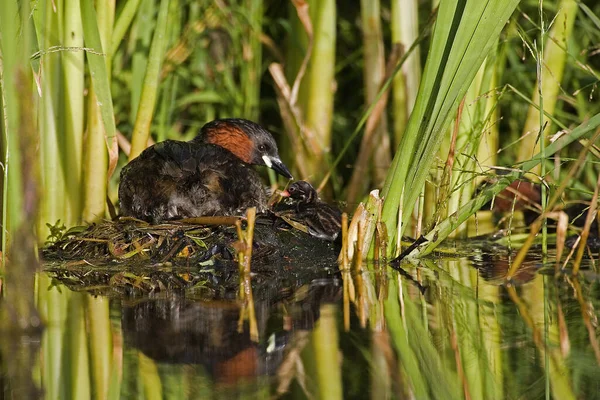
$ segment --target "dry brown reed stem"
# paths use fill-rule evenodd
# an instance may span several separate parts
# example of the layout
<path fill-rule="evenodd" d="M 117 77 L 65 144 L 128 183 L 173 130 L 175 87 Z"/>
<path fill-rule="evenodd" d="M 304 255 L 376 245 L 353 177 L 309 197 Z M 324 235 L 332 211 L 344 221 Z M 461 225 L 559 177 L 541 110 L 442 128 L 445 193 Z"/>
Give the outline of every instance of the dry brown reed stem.
<path fill-rule="evenodd" d="M 217 226 L 226 225 L 237 226 L 238 220 L 240 223 L 245 219 L 241 217 L 231 216 L 209 216 L 207 217 L 201 217 L 187 218 L 181 219 L 176 222 L 186 223 L 184 224 L 200 225 Z M 242 240 L 241 236 L 239 240 Z M 240 227 L 241 230 L 241 224 Z"/>
<path fill-rule="evenodd" d="M 350 285 L 351 275 L 347 269 L 342 271 L 343 287 L 343 311 L 344 329 L 347 333 L 350 329 Z"/>
<path fill-rule="evenodd" d="M 376 234 L 380 244 L 380 259 L 382 262 L 378 263 L 378 271 L 376 276 L 376 280 L 378 293 L 378 297 L 380 301 L 380 305 L 383 309 L 385 300 L 387 299 L 387 276 L 386 272 L 387 256 L 387 247 L 386 245 L 388 240 L 387 231 L 386 225 L 382 221 L 378 221 L 377 225 Z M 383 312 L 382 315 L 383 318 Z"/>
<path fill-rule="evenodd" d="M 419 199 L 417 206 L 417 218 L 414 237 L 420 237 L 422 234 L 425 203 L 425 187 L 423 187 L 420 194 Z"/>
<path fill-rule="evenodd" d="M 288 84 L 281 64 L 275 63 L 271 63 L 268 68 L 275 84 L 276 97 L 285 130 L 293 148 L 299 150 L 294 152 L 295 166 L 299 171 L 301 176 L 308 176 L 308 169 L 305 163 L 304 151 L 303 151 L 305 144 L 301 139 L 301 131 L 302 119 L 300 111 L 297 105 L 290 104 L 291 93 L 291 89 Z"/>
<path fill-rule="evenodd" d="M 290 344 L 286 349 L 286 353 L 277 371 L 277 377 L 278 383 L 276 391 L 279 396 L 289 392 L 289 388 L 292 382 L 295 378 L 304 391 L 304 393 L 308 393 L 308 389 L 306 387 L 306 378 L 301 357 L 301 353 L 309 342 L 309 336 L 310 332 L 305 330 L 295 330 Z"/>
<path fill-rule="evenodd" d="M 349 273 L 348 256 L 348 246 L 351 245 L 348 235 L 348 214 L 343 212 L 341 225 L 342 235 L 342 247 L 340 255 L 338 259 L 339 261 L 339 268 L 342 272 L 343 290 L 343 312 L 344 328 L 347 333 L 350 328 L 350 292 L 351 274 Z"/>
<path fill-rule="evenodd" d="M 254 228 L 256 217 L 256 207 L 248 208 L 246 213 L 247 225 L 247 231 L 243 232 L 241 226 L 241 220 L 238 219 L 235 223 L 237 231 L 241 244 L 238 254 L 238 261 L 240 273 L 240 298 L 242 305 L 238 322 L 238 329 L 241 333 L 243 329 L 243 322 L 247 315 L 249 322 L 249 331 L 251 340 L 257 342 L 259 339 L 258 329 L 254 307 L 251 280 L 251 265 L 252 249 Z"/>
<path fill-rule="evenodd" d="M 366 123 L 365 132 L 361 141 L 359 153 L 354 168 L 348 189 L 347 201 L 348 209 L 356 202 L 362 190 L 369 161 L 373 152 L 376 129 L 386 108 L 389 96 L 390 86 L 379 99 L 375 107 L 369 116 Z M 398 43 L 393 46 L 386 68 L 386 72 L 381 84 L 380 92 L 393 73 L 400 57 L 402 46 Z M 323 181 L 319 186 L 320 189 L 324 185 Z M 327 174 L 324 181 L 331 176 Z"/>
<path fill-rule="evenodd" d="M 578 236 L 575 241 L 569 253 L 565 259 L 561 268 L 561 269 L 565 269 L 569 261 L 575 252 L 579 243 L 581 240 L 581 236 Z M 561 260 L 556 260 L 559 261 Z"/>
<path fill-rule="evenodd" d="M 564 251 L 565 244 L 568 227 L 568 215 L 564 211 L 560 211 L 555 213 L 551 213 L 547 216 L 553 217 L 557 220 L 556 241 L 556 257 L 555 272 L 558 272 L 559 267 L 561 258 Z"/>
<path fill-rule="evenodd" d="M 276 59 L 278 63 L 283 64 L 285 61 L 285 57 L 273 39 L 264 33 L 260 33 L 260 40 L 264 47 L 271 52 L 271 55 Z"/>
<path fill-rule="evenodd" d="M 304 76 L 310 60 L 314 43 L 314 33 L 309 11 L 309 7 L 307 2 L 303 0 L 291 0 L 296 10 L 298 17 L 302 24 L 308 37 L 308 47 L 304 58 L 299 69 L 292 88 L 290 100 L 290 105 L 296 105 L 297 101 L 300 84 Z"/>
<path fill-rule="evenodd" d="M 385 262 L 380 262 L 380 260 L 386 261 L 386 246 L 387 236 L 385 233 L 385 224 L 383 224 L 380 218 L 381 215 L 382 203 L 379 203 L 378 212 L 378 218 L 375 231 L 375 238 L 373 260 L 374 267 L 376 271 L 375 276 L 376 292 L 378 296 L 380 309 L 383 310 L 383 307 L 385 299 L 380 296 L 384 291 L 382 290 L 385 284 L 387 275 L 385 273 Z M 383 312 L 379 312 L 378 315 L 380 321 L 376 322 L 381 327 L 384 320 Z"/>
<path fill-rule="evenodd" d="M 362 268 L 362 263 L 364 252 L 364 246 L 365 224 L 363 221 L 358 221 L 358 233 L 356 245 L 356 250 L 354 254 L 353 261 L 353 272 L 357 274 L 361 272 Z"/>
<path fill-rule="evenodd" d="M 560 300 L 561 299 L 557 299 L 557 322 L 559 333 L 559 342 L 561 351 L 561 355 L 565 358 L 569 355 L 571 346 L 570 344 L 569 337 L 568 328 L 564 313 L 562 304 Z"/>
<path fill-rule="evenodd" d="M 596 334 L 596 330 L 591 320 L 590 315 L 594 315 L 594 310 L 589 306 L 590 302 L 589 302 L 584 299 L 579 280 L 576 277 L 570 282 L 575 292 L 575 296 L 580 305 L 583 321 L 588 331 L 589 338 L 591 347 L 593 348 L 594 352 L 598 365 L 600 365 L 600 348 Z"/>
<path fill-rule="evenodd" d="M 402 247 L 401 240 L 402 242 L 403 216 L 403 212 L 404 192 L 404 188 L 402 188 L 401 197 L 400 196 L 398 215 L 397 225 L 396 238 L 396 245 L 395 247 L 396 251 L 393 257 L 398 257 L 402 251 Z"/>
<path fill-rule="evenodd" d="M 247 210 L 246 216 L 247 220 L 246 243 L 245 261 L 244 265 L 245 269 L 244 272 L 250 274 L 250 268 L 252 253 L 253 237 L 256 218 L 256 207 L 252 207 Z"/>
<path fill-rule="evenodd" d="M 129 140 L 119 131 L 116 131 L 116 141 L 118 146 L 124 154 L 128 157 L 129 157 L 130 152 L 131 148 L 131 144 Z M 153 137 L 149 137 L 147 145 L 147 147 L 149 147 L 155 144 L 155 141 L 151 138 Z"/>
<path fill-rule="evenodd" d="M 514 276 L 522 264 L 530 248 L 535 240 L 537 234 L 541 228 L 543 219 L 539 218 L 532 224 L 531 228 L 530 233 L 523 245 L 517 254 L 506 276 L 506 280 L 511 280 Z"/>
<path fill-rule="evenodd" d="M 514 286 L 508 286 L 506 289 L 511 299 L 518 309 L 522 318 L 527 326 L 531 329 L 532 333 L 532 337 L 533 341 L 538 348 L 542 351 L 545 347 L 540 330 L 539 329 L 534 322 L 530 314 L 529 308 L 519 297 Z"/>
<path fill-rule="evenodd" d="M 464 96 L 458 108 L 451 139 L 448 155 L 446 160 L 442 178 L 441 180 L 436 215 L 435 220 L 442 212 L 445 216 L 447 212 L 447 202 L 446 200 L 450 198 L 450 190 L 452 179 L 452 173 L 455 159 L 456 145 L 458 134 L 460 130 L 460 123 L 462 119 L 462 113 L 464 106 L 465 99 Z"/>
<path fill-rule="evenodd" d="M 600 187 L 600 174 L 590 203 L 590 207 L 587 213 L 585 222 L 583 230 L 581 233 L 581 239 L 574 263 L 573 271 L 573 275 L 577 275 L 579 271 L 581 263 L 585 250 L 587 246 L 587 241 L 592 223 L 596 216 L 597 208 L 598 195 Z"/>
<path fill-rule="evenodd" d="M 379 239 L 380 243 L 380 259 L 385 263 L 387 260 L 387 244 L 388 240 L 387 229 L 386 225 L 381 221 L 381 216 L 383 205 L 380 201 L 378 211 L 378 219 L 376 227 L 376 234 Z"/>
<path fill-rule="evenodd" d="M 373 261 L 375 266 L 378 266 L 379 262 L 380 254 L 380 249 L 381 245 L 380 238 L 376 229 L 375 234 L 374 244 Z"/>
<path fill-rule="evenodd" d="M 381 244 L 382 242 L 381 249 L 381 259 L 383 263 L 383 264 L 387 264 L 388 260 L 388 249 L 387 251 L 389 238 L 387 234 L 387 226 L 382 221 L 379 228 L 378 226 L 378 231 L 381 238 Z"/>
<path fill-rule="evenodd" d="M 357 313 L 360 323 L 361 328 L 365 328 L 367 324 L 367 319 L 368 315 L 367 310 L 367 292 L 365 286 L 364 278 L 362 274 L 363 273 L 353 274 L 353 276 L 357 292 L 355 302 Z"/>
<path fill-rule="evenodd" d="M 357 207 L 350 222 L 349 222 L 347 230 L 347 237 L 345 241 L 346 245 L 345 247 L 346 251 L 346 260 L 348 264 L 347 267 L 351 264 L 354 256 L 355 251 L 355 247 L 354 243 L 357 239 L 358 232 L 357 231 L 357 227 L 359 220 L 362 220 L 363 216 L 366 212 L 364 204 L 360 203 Z M 342 261 L 343 254 L 339 254 L 338 261 Z"/>
<path fill-rule="evenodd" d="M 349 269 L 348 262 L 348 248 L 349 244 L 348 231 L 348 214 L 343 212 L 342 217 L 342 222 L 341 226 L 342 234 L 342 239 L 341 260 L 340 269 L 345 270 Z"/>
<path fill-rule="evenodd" d="M 361 327 L 366 327 L 367 318 L 366 305 L 367 304 L 365 283 L 362 274 L 362 262 L 363 258 L 365 226 L 364 222 L 360 221 L 358 223 L 358 237 L 355 244 L 356 248 L 353 259 L 352 267 L 352 274 L 356 283 L 357 293 L 356 300 L 359 319 Z"/>

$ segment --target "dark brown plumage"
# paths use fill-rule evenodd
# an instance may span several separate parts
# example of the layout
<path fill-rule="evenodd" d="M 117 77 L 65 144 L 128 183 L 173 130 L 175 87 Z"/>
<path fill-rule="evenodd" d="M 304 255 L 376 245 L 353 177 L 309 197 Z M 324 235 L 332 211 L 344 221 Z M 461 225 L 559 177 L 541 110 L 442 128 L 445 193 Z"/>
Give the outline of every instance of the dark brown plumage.
<path fill-rule="evenodd" d="M 276 143 L 270 133 L 256 123 L 241 119 L 222 119 L 207 123 L 196 138 L 188 142 L 168 140 L 149 147 L 122 169 L 119 190 L 121 214 L 156 223 L 161 221 L 182 218 L 219 215 L 242 215 L 248 207 L 256 207 L 259 212 L 266 211 L 267 197 L 262 181 L 251 165 L 266 165 L 285 177 L 291 178 L 290 172 L 280 160 Z"/>
<path fill-rule="evenodd" d="M 282 194 L 283 197 L 289 197 L 292 201 L 293 210 L 286 213 L 286 217 L 303 224 L 308 227 L 308 233 L 321 239 L 333 241 L 337 238 L 341 229 L 341 214 L 340 210 L 320 200 L 314 187 L 309 183 L 305 181 L 298 181 L 291 184 Z"/>

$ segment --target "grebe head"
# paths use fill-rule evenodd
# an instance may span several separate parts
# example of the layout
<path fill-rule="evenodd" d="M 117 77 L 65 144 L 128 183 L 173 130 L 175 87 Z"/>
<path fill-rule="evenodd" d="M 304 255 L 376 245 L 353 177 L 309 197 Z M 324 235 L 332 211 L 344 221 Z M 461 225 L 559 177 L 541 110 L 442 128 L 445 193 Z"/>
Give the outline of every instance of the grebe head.
<path fill-rule="evenodd" d="M 270 133 L 265 129 L 259 125 L 249 120 L 233 118 L 221 119 L 212 121 L 204 125 L 197 139 L 200 141 L 217 145 L 224 148 L 232 153 L 245 163 L 255 165 L 265 165 L 285 177 L 291 179 L 292 176 L 289 170 L 281 160 L 279 156 L 276 142 Z"/>
<path fill-rule="evenodd" d="M 311 203 L 316 201 L 318 197 L 316 191 L 313 186 L 309 183 L 305 181 L 297 181 L 289 185 L 287 189 L 280 194 L 284 197 L 289 197 L 293 199 L 298 200 L 303 203 Z"/>

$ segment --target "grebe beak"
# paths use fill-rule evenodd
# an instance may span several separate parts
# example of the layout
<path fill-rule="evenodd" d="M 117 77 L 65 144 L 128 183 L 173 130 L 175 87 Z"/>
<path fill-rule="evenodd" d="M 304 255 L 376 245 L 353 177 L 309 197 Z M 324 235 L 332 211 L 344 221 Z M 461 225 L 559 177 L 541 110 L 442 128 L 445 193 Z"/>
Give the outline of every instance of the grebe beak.
<path fill-rule="evenodd" d="M 272 169 L 281 175 L 289 179 L 293 178 L 290 172 L 283 162 L 279 158 L 265 155 L 263 155 L 262 158 L 266 166 Z"/>

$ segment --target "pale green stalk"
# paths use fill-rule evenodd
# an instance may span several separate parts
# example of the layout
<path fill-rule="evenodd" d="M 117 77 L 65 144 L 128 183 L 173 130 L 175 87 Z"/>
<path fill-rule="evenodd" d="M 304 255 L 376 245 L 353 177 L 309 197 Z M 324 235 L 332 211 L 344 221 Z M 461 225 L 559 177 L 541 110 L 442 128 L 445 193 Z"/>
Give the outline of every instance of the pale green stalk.
<path fill-rule="evenodd" d="M 543 9 L 543 0 L 539 0 L 540 36 L 540 50 L 536 57 L 537 61 L 537 85 L 539 98 L 539 102 L 538 119 L 540 156 L 543 161 L 540 164 L 541 177 L 546 177 L 546 142 L 544 122 L 544 113 L 539 110 L 545 110 L 544 103 L 543 66 L 540 60 L 544 60 L 544 37 L 546 32 Z M 547 303 L 548 296 L 546 290 L 540 298 L 544 298 L 543 302 L 536 302 L 537 305 L 543 304 L 543 321 L 545 342 L 548 340 L 550 329 L 548 304 Z M 551 361 L 548 352 L 544 352 L 546 396 L 548 400 L 550 396 L 550 380 L 554 378 L 550 374 L 550 365 Z M 542 258 L 543 262 L 547 262 L 547 218 L 543 217 L 542 222 Z M 542 211 L 545 212 L 547 208 L 547 190 L 545 185 L 541 185 L 541 203 Z M 540 281 L 543 289 L 546 276 Z M 553 327 L 557 327 L 556 322 Z M 575 5 L 575 12 L 577 8 Z"/>
<path fill-rule="evenodd" d="M 156 141 L 159 142 L 166 140 L 169 136 L 170 131 L 173 130 L 173 118 L 178 108 L 177 98 L 178 90 L 180 83 L 180 77 L 176 74 L 168 74 L 161 86 L 160 105 L 158 106 L 157 117 Z M 172 22 L 168 24 L 167 33 L 167 39 L 168 43 L 177 43 L 182 34 L 182 26 L 177 22 L 181 20 L 183 11 L 180 0 L 170 0 L 169 21 Z"/>
<path fill-rule="evenodd" d="M 498 309 L 501 305 L 501 287 L 478 279 L 477 286 L 477 292 L 479 296 L 479 300 L 478 304 L 479 314 L 478 326 L 480 331 L 481 350 L 485 352 L 485 359 L 487 363 L 479 367 L 490 372 L 484 375 L 484 393 L 495 393 L 497 399 L 502 399 L 506 397 L 504 391 L 504 379 L 502 367 L 502 332 L 497 315 Z"/>
<path fill-rule="evenodd" d="M 492 371 L 490 367 L 488 357 L 483 345 L 483 333 L 479 328 L 479 304 L 466 296 L 452 296 L 448 294 L 449 301 L 445 302 L 445 308 L 451 313 L 454 324 L 464 372 L 468 385 L 469 392 L 474 399 L 478 398 L 495 399 L 501 400 L 502 397 L 498 395 L 497 389 L 499 385 L 485 386 L 485 382 L 493 382 L 493 376 L 490 376 Z M 456 268 L 449 268 L 450 274 L 455 275 L 455 280 L 474 291 L 478 284 L 478 271 L 471 267 L 469 260 L 458 260 Z M 447 264 L 450 267 L 452 262 Z"/>
<path fill-rule="evenodd" d="M 448 200 L 441 200 L 446 207 L 444 217 L 456 212 L 462 205 L 470 200 L 475 190 L 476 175 L 480 170 L 480 166 L 476 164 L 475 158 L 490 118 L 486 111 L 490 106 L 491 99 L 486 96 L 490 89 L 490 84 L 494 70 L 494 57 L 488 57 L 476 75 L 465 97 L 457 136 L 454 160 L 450 174 L 448 193 L 441 194 Z M 452 237 L 465 237 L 467 233 L 467 224 L 462 224 L 453 232 Z"/>
<path fill-rule="evenodd" d="M 85 318 L 85 293 L 73 293 L 69 300 L 68 312 L 67 329 L 65 345 L 70 356 L 68 367 L 62 370 L 70 372 L 70 390 L 65 398 L 80 399 L 91 399 L 90 368 Z M 66 381 L 64 374 L 62 380 Z"/>
<path fill-rule="evenodd" d="M 300 174 L 299 178 L 307 178 L 316 182 L 326 174 L 327 169 L 323 167 L 327 160 L 326 156 L 331 145 L 331 126 L 333 114 L 336 32 L 336 6 L 334 0 L 310 0 L 307 5 L 311 23 L 313 36 L 312 47 L 305 28 L 296 14 L 306 12 L 305 4 L 300 2 L 294 3 L 297 8 L 291 7 L 289 44 L 286 60 L 286 73 L 287 81 L 292 93 L 288 100 L 294 113 L 287 109 L 288 105 L 280 103 L 281 112 L 291 137 L 289 142 L 294 144 L 282 145 L 281 149 L 285 152 L 286 148 L 291 150 L 284 157 L 296 160 Z M 310 57 L 306 70 L 298 84 L 297 79 L 308 52 Z"/>
<path fill-rule="evenodd" d="M 64 154 L 66 177 L 66 189 L 67 213 L 64 217 L 64 223 L 68 227 L 79 223 L 81 219 L 82 205 L 82 192 L 81 188 L 84 117 L 84 106 L 85 102 L 84 95 L 84 59 L 85 55 L 82 49 L 84 44 L 81 16 L 80 0 L 65 0 L 63 42 L 64 46 L 78 50 L 61 52 L 63 68 L 64 84 L 64 116 L 65 120 L 64 133 L 65 141 Z"/>
<path fill-rule="evenodd" d="M 335 56 L 336 36 L 336 6 L 334 0 L 309 0 L 314 33 L 314 40 L 311 59 L 303 83 L 307 88 L 306 97 L 300 101 L 304 105 L 305 125 L 314 133 L 316 141 L 320 147 L 320 154 L 316 154 L 312 162 L 312 178 L 316 181 L 324 175 L 325 171 L 323 167 L 324 158 L 331 145 L 331 127 L 333 115 L 334 95 Z"/>
<path fill-rule="evenodd" d="M 499 71 L 504 61 L 504 57 L 498 57 L 494 63 L 493 70 L 487 94 L 486 107 L 484 113 L 487 119 L 483 130 L 481 140 L 478 147 L 477 156 L 477 171 L 485 170 L 497 165 L 497 154 L 499 143 L 499 108 L 497 107 L 498 97 L 497 89 L 499 77 L 498 78 Z M 479 182 L 482 180 L 478 178 L 477 181 Z"/>
<path fill-rule="evenodd" d="M 263 12 L 263 0 L 246 0 L 244 3 L 249 20 L 248 26 L 244 28 L 247 32 L 247 42 L 248 50 L 244 55 L 244 60 L 245 64 L 241 71 L 241 82 L 244 105 L 243 115 L 247 118 L 253 120 L 257 120 L 259 115 L 260 87 L 260 81 L 262 70 L 262 44 L 260 40 L 262 32 Z"/>
<path fill-rule="evenodd" d="M 109 383 L 113 354 L 112 336 L 109 311 L 109 299 L 105 297 L 93 297 L 86 294 L 86 311 L 88 326 L 88 346 L 90 350 L 91 362 L 91 372 L 93 392 L 95 399 L 106 399 L 108 396 Z"/>
<path fill-rule="evenodd" d="M 126 4 L 121 11 L 117 20 L 114 26 L 111 42 L 110 52 L 111 56 L 115 54 L 121 43 L 125 34 L 130 27 L 133 20 L 136 14 L 141 0 L 127 0 Z"/>
<path fill-rule="evenodd" d="M 19 33 L 21 29 L 21 21 L 19 17 L 19 3 L 15 0 L 0 1 L 0 47 L 1 55 L 0 59 L 1 85 L 2 94 L 3 142 L 3 170 L 4 178 L 3 182 L 2 251 L 3 268 L 7 249 L 7 235 L 12 235 L 21 225 L 24 219 L 23 212 L 20 206 L 23 202 L 22 184 L 19 166 L 21 162 L 19 147 L 19 123 L 21 112 L 18 101 L 20 94 L 18 88 L 17 74 L 24 64 L 24 60 L 27 55 L 20 51 L 25 46 Z"/>
<path fill-rule="evenodd" d="M 152 35 L 153 31 L 156 27 L 156 0 L 145 1 L 140 4 L 136 13 L 135 18 L 131 26 L 131 32 L 129 36 L 128 47 L 127 52 L 131 54 L 131 78 L 130 109 L 129 120 L 132 126 L 135 122 L 140 102 L 148 60 L 149 51 L 152 41 Z"/>
<path fill-rule="evenodd" d="M 132 135 L 131 148 L 129 159 L 130 160 L 138 156 L 147 146 L 148 139 L 150 136 L 150 128 L 152 121 L 156 104 L 160 74 L 160 70 L 167 44 L 167 37 L 166 33 L 169 7 L 169 0 L 161 0 L 157 21 L 149 56 L 139 107 Z"/>
<path fill-rule="evenodd" d="M 391 161 L 390 141 L 387 131 L 387 120 L 385 112 L 380 112 L 377 120 L 373 120 L 374 124 L 368 124 L 359 147 L 359 153 L 354 164 L 354 169 L 348 187 L 347 202 L 352 205 L 358 201 L 364 194 L 365 190 L 370 183 L 369 176 L 372 176 L 373 186 L 380 186 L 383 181 L 385 172 Z M 363 35 L 364 59 L 364 66 L 363 77 L 365 88 L 365 101 L 367 105 L 374 104 L 379 95 L 380 90 L 385 78 L 385 69 L 384 50 L 380 14 L 380 6 L 379 1 L 369 1 L 363 0 L 361 4 L 361 18 Z"/>
<path fill-rule="evenodd" d="M 96 93 L 93 82 L 88 90 L 87 123 L 87 138 L 85 146 L 84 169 L 84 206 L 82 215 L 82 219 L 87 223 L 102 220 L 105 216 L 105 203 L 107 188 L 106 173 L 108 169 L 108 156 L 101 117 L 97 104 L 94 100 L 96 99 Z"/>
<path fill-rule="evenodd" d="M 363 38 L 364 64 L 363 78 L 365 86 L 366 104 L 372 104 L 377 96 L 385 77 L 385 65 L 383 35 L 381 23 L 380 0 L 361 0 L 361 21 Z M 379 187 L 385 179 L 386 172 L 391 162 L 391 145 L 388 130 L 386 113 L 382 113 L 371 140 L 378 145 L 369 147 L 365 143 L 361 143 L 361 150 L 370 148 L 372 152 L 371 162 L 373 167 L 371 174 L 375 187 Z M 363 182 L 367 174 L 367 165 L 355 166 L 362 169 Z"/>
<path fill-rule="evenodd" d="M 63 369 L 66 362 L 65 349 L 66 321 L 68 313 L 67 308 L 71 292 L 69 291 L 60 291 L 55 288 L 51 288 L 51 281 L 47 274 L 40 274 L 39 279 L 38 302 L 37 307 L 40 313 L 40 317 L 46 326 L 42 339 L 42 360 L 41 371 L 42 381 L 46 394 L 48 400 L 57 400 L 65 397 L 64 395 L 66 388 L 67 379 L 63 379 Z"/>
<path fill-rule="evenodd" d="M 62 2 L 54 2 L 50 0 L 45 0 L 39 6 L 39 19 L 35 20 L 39 34 L 38 41 L 39 47 L 42 54 L 40 60 L 40 79 L 41 93 L 38 120 L 40 139 L 41 179 L 41 190 L 44 195 L 41 197 L 39 218 L 37 226 L 38 239 L 43 243 L 49 232 L 46 223 L 55 224 L 59 219 L 64 222 L 67 214 L 66 201 L 66 170 L 62 159 L 65 155 L 64 119 L 60 118 L 63 90 L 61 54 L 57 52 L 49 52 L 51 47 L 60 45 L 61 32 L 64 26 L 61 24 L 63 8 Z"/>
<path fill-rule="evenodd" d="M 322 305 L 320 309 L 320 317 L 312 334 L 314 350 L 315 364 L 319 394 L 318 398 L 323 399 L 343 399 L 341 364 L 339 357 L 340 352 L 338 340 L 336 316 L 336 307 L 330 304 L 328 305 Z"/>
<path fill-rule="evenodd" d="M 400 73 L 395 76 L 393 90 L 394 145 L 398 147 L 407 124 L 409 115 L 412 111 L 416 97 L 421 76 L 421 68 L 418 46 L 405 62 Z M 417 39 L 419 34 L 418 17 L 418 2 L 415 0 L 392 0 L 391 5 L 391 27 L 392 43 L 401 45 L 405 53 Z"/>
<path fill-rule="evenodd" d="M 157 366 L 155 361 L 145 355 L 139 350 L 138 355 L 139 370 L 138 373 L 143 385 L 144 398 L 148 400 L 163 400 L 162 383 L 159 375 Z"/>
<path fill-rule="evenodd" d="M 163 400 L 178 400 L 188 398 L 191 396 L 186 396 L 187 390 L 184 384 L 185 372 L 185 365 L 171 364 L 165 363 L 158 365 L 158 371 L 163 387 Z"/>
<path fill-rule="evenodd" d="M 520 143 L 517 161 L 521 162 L 526 160 L 539 151 L 540 123 L 544 126 L 549 119 L 541 117 L 538 106 L 541 100 L 540 93 L 543 93 L 543 112 L 553 115 L 558 97 L 561 90 L 561 84 L 566 61 L 568 55 L 567 42 L 572 32 L 579 5 L 575 0 L 561 0 L 557 7 L 559 11 L 553 22 L 543 54 L 543 60 L 538 60 L 540 80 L 536 85 L 531 100 L 537 107 L 530 106 L 528 112 L 522 135 L 523 139 Z"/>
<path fill-rule="evenodd" d="M 371 389 L 370 398 L 373 400 L 388 399 L 392 398 L 391 393 L 393 371 L 390 370 L 386 354 L 387 346 L 389 346 L 390 337 L 386 331 L 371 332 L 370 349 L 372 360 L 370 367 Z"/>
<path fill-rule="evenodd" d="M 104 43 L 110 43 L 110 38 L 114 16 L 114 1 L 102 2 L 97 18 L 92 0 L 81 0 L 84 33 L 86 48 L 91 49 L 86 52 L 91 75 L 91 86 L 88 94 L 87 123 L 87 142 L 85 146 L 84 169 L 84 202 L 83 219 L 89 223 L 104 218 L 107 187 L 108 154 L 107 147 L 111 148 L 116 132 L 113 107 L 110 91 L 110 72 L 108 65 L 110 58 L 107 54 L 103 52 Z"/>

